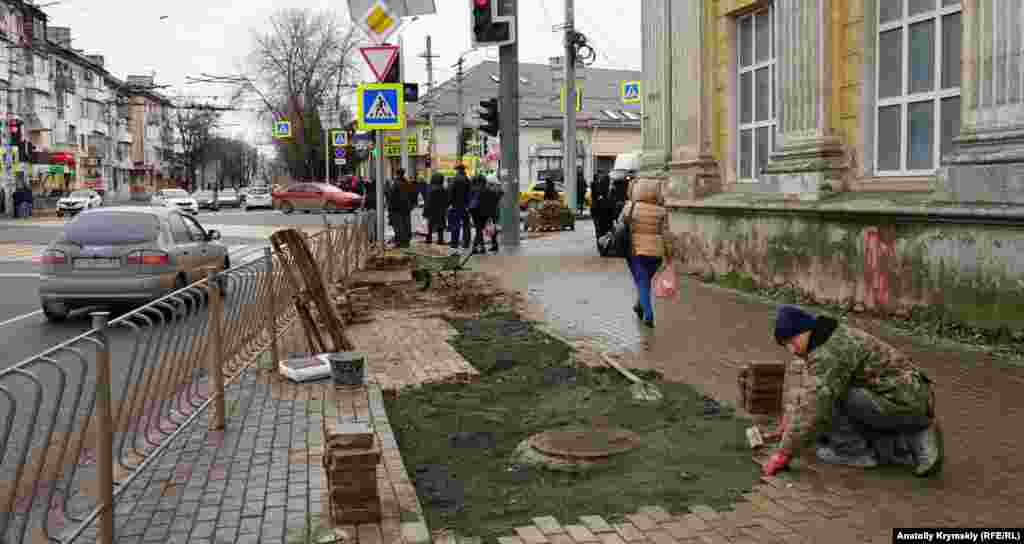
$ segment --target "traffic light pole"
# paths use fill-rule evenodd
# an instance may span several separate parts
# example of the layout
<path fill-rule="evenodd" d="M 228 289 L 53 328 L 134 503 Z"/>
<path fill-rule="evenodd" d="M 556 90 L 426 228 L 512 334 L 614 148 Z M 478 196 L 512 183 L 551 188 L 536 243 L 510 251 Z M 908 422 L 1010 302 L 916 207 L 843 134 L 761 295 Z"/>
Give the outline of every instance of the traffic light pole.
<path fill-rule="evenodd" d="M 377 152 L 376 165 L 376 181 L 375 185 L 376 197 L 376 210 L 377 236 L 376 240 L 383 249 L 386 240 L 385 229 L 385 218 L 384 211 L 385 207 L 384 196 L 385 185 L 384 174 L 384 136 L 382 130 L 375 130 L 376 139 L 375 148 Z"/>
<path fill-rule="evenodd" d="M 505 188 L 501 211 L 502 243 L 504 247 L 518 247 L 520 243 L 520 213 L 518 205 L 519 193 L 519 92 L 518 40 L 510 44 L 499 47 L 500 79 L 500 105 L 499 109 L 501 133 L 500 138 L 501 151 L 500 176 Z M 518 38 L 518 0 L 504 0 L 505 14 L 515 17 L 515 36 Z"/>
<path fill-rule="evenodd" d="M 577 144 L 576 133 L 576 109 L 577 99 L 575 46 L 574 41 L 575 34 L 574 25 L 574 0 L 565 0 L 565 31 L 564 74 L 565 84 L 563 144 L 563 165 L 566 200 L 566 204 L 576 213 L 577 200 L 576 159 Z"/>
<path fill-rule="evenodd" d="M 463 79 L 463 67 L 464 59 L 461 55 L 456 65 L 457 69 L 456 77 L 457 83 L 457 124 L 456 128 L 457 158 L 457 163 L 462 163 L 464 151 L 465 143 L 463 139 L 464 123 L 464 113 L 465 107 L 464 102 Z"/>

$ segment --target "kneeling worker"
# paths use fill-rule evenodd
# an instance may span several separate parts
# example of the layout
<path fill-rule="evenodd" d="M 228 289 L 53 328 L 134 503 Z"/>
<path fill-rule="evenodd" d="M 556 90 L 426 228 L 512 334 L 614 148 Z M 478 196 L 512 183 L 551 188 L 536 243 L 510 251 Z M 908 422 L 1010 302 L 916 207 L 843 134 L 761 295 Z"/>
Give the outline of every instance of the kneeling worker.
<path fill-rule="evenodd" d="M 815 317 L 794 306 L 781 306 L 775 324 L 775 340 L 793 354 L 805 360 L 807 376 L 811 384 L 795 406 L 786 406 L 779 447 L 762 467 L 764 475 L 772 475 L 786 467 L 802 448 L 817 442 L 819 459 L 826 462 L 872 466 L 877 463 L 911 465 L 918 476 L 928 476 L 940 469 L 943 453 L 942 434 L 934 414 L 934 397 L 928 376 L 908 358 L 891 346 L 861 330 L 840 325 L 833 319 L 823 316 Z M 849 428 L 862 437 L 867 456 L 874 459 L 869 463 L 843 461 L 844 455 L 828 443 L 829 436 L 849 435 Z M 844 454 L 863 458 L 863 454 Z"/>

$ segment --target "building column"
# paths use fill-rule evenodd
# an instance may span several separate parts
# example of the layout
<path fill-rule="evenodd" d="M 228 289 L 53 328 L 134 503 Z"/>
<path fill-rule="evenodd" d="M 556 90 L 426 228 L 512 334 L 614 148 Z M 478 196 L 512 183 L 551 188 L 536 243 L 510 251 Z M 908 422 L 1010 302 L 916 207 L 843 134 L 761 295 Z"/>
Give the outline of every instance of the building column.
<path fill-rule="evenodd" d="M 702 1 L 668 2 L 661 0 L 643 0 L 642 10 L 643 46 L 643 145 L 642 176 L 667 179 L 666 196 L 671 199 L 698 199 L 720 190 L 720 172 L 711 151 L 711 75 L 706 57 L 715 49 L 706 45 L 707 9 L 712 4 Z"/>
<path fill-rule="evenodd" d="M 961 114 L 960 135 L 954 139 L 952 151 L 942 158 L 942 165 L 936 178 L 937 191 L 947 199 L 968 202 L 992 202 L 1024 204 L 1024 57 L 1024 40 L 1020 33 L 1024 23 L 1024 7 L 1019 0 L 964 0 L 962 6 L 962 29 Z"/>
<path fill-rule="evenodd" d="M 645 175 L 662 175 L 670 160 L 671 138 L 669 127 L 671 126 L 672 60 L 670 53 L 670 44 L 672 40 L 669 24 L 669 16 L 672 3 L 661 0 L 642 0 L 641 10 L 642 44 L 642 63 L 643 79 L 641 91 L 643 103 L 642 112 L 642 133 L 643 151 L 641 167 Z"/>
<path fill-rule="evenodd" d="M 831 21 L 832 0 L 776 0 L 776 9 L 777 92 L 776 107 L 779 114 L 775 148 L 763 173 L 765 181 L 783 193 L 804 200 L 819 200 L 825 184 L 836 191 L 843 190 L 848 164 L 842 144 L 830 125 L 833 88 L 828 56 L 834 39 Z"/>
<path fill-rule="evenodd" d="M 671 79 L 671 121 L 669 129 L 671 148 L 669 168 L 669 184 L 665 193 L 669 198 L 689 200 L 698 199 L 721 191 L 721 174 L 711 148 L 712 120 L 711 91 L 713 87 L 711 67 L 715 64 L 707 59 L 717 48 L 708 44 L 707 30 L 710 17 L 706 10 L 714 8 L 711 2 L 692 1 L 688 2 L 666 2 L 670 7 L 671 40 L 670 45 L 672 70 Z"/>

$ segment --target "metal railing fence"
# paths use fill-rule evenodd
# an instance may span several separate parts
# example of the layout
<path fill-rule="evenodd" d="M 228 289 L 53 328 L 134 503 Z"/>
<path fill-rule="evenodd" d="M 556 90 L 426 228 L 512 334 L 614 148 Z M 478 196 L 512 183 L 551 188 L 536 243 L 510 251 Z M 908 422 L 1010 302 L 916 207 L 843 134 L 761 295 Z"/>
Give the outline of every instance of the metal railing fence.
<path fill-rule="evenodd" d="M 225 427 L 224 388 L 257 359 L 258 354 L 269 351 L 273 361 L 280 360 L 277 337 L 295 321 L 294 290 L 283 274 L 288 257 L 267 248 L 262 258 L 216 273 L 108 322 L 108 313 L 95 312 L 91 330 L 0 371 L 0 542 L 71 542 L 83 536 L 105 543 L 113 542 L 115 503 L 124 490 L 167 448 L 171 441 L 211 406 L 210 428 Z M 346 224 L 326 226 L 307 240 L 328 284 L 347 279 L 365 264 L 369 250 L 366 216 L 359 214 Z"/>

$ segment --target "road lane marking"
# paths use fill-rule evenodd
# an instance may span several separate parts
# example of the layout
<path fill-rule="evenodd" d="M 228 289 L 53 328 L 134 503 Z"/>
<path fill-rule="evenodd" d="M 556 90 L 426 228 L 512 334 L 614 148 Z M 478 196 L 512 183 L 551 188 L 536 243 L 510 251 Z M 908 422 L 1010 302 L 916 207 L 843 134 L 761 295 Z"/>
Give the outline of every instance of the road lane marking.
<path fill-rule="evenodd" d="M 38 279 L 41 275 L 37 273 L 0 273 L 0 278 L 12 278 L 10 279 L 19 278 L 33 278 Z"/>
<path fill-rule="evenodd" d="M 41 309 L 29 313 L 14 317 L 0 323 L 0 328 L 4 327 L 8 325 L 27 318 L 42 314 L 42 310 Z"/>

